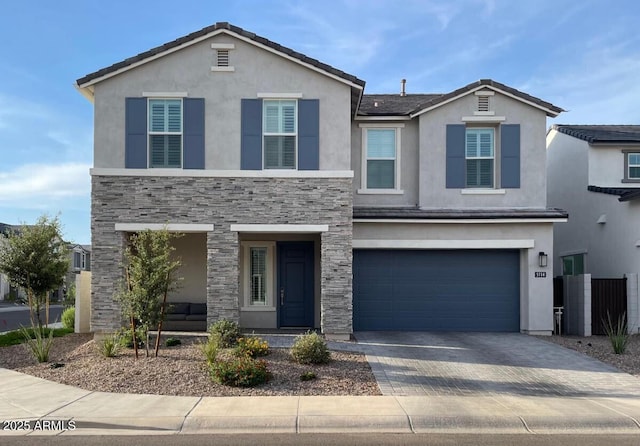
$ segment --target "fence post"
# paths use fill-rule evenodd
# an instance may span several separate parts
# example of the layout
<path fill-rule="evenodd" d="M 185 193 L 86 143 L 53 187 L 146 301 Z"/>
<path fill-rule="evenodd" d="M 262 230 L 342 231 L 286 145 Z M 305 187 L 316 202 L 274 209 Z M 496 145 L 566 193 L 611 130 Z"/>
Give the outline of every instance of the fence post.
<path fill-rule="evenodd" d="M 583 297 L 583 310 L 582 314 L 583 320 L 583 327 L 582 331 L 581 336 L 592 336 L 592 281 L 591 274 L 586 274 L 579 276 L 583 281 L 582 285 Z"/>
<path fill-rule="evenodd" d="M 628 333 L 636 333 L 640 332 L 640 303 L 638 287 L 638 273 L 628 273 L 624 275 L 626 279 L 627 303 L 627 317 Z"/>

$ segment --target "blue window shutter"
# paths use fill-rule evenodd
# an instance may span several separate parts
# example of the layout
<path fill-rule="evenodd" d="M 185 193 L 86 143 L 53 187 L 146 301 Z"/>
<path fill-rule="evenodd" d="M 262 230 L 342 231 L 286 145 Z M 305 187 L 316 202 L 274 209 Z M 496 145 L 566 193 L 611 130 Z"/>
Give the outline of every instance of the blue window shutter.
<path fill-rule="evenodd" d="M 241 104 L 241 170 L 262 170 L 262 99 L 242 99 Z"/>
<path fill-rule="evenodd" d="M 501 125 L 501 188 L 520 188 L 520 124 L 511 124 L 509 125 Z"/>
<path fill-rule="evenodd" d="M 147 168 L 147 98 L 125 98 L 125 168 L 135 168 L 142 169 Z"/>
<path fill-rule="evenodd" d="M 204 169 L 205 165 L 205 146 L 204 135 L 205 131 L 204 102 L 204 98 L 184 98 L 183 103 L 183 130 L 184 134 L 183 139 L 183 156 L 185 169 Z"/>
<path fill-rule="evenodd" d="M 457 124 L 450 124 L 446 126 L 446 188 L 465 188 L 465 125 Z"/>
<path fill-rule="evenodd" d="M 298 103 L 298 170 L 319 170 L 319 100 L 315 99 L 301 100 Z"/>

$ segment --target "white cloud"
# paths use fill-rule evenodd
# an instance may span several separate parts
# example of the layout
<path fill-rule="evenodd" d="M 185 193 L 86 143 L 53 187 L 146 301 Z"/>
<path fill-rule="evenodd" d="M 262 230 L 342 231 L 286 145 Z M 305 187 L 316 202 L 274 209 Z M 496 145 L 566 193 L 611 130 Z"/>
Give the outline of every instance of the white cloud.
<path fill-rule="evenodd" d="M 68 199 L 81 197 L 88 198 L 90 190 L 89 164 L 77 163 L 66 163 L 54 165 L 32 164 L 22 165 L 9 172 L 0 172 L 0 206 L 11 206 L 30 209 L 45 209 L 50 206 Z"/>

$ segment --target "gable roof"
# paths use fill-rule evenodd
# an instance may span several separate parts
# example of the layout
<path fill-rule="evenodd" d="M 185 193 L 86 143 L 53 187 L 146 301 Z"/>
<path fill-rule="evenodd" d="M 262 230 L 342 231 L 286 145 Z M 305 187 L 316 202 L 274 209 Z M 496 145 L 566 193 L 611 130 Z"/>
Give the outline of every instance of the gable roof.
<path fill-rule="evenodd" d="M 345 72 L 262 37 L 226 22 L 217 22 L 217 23 L 141 53 L 106 67 L 77 79 L 76 84 L 84 95 L 90 97 L 92 93 L 90 87 L 94 84 L 106 79 L 190 45 L 194 44 L 218 34 L 225 33 L 258 46 L 268 49 L 288 59 L 350 85 L 352 92 L 352 110 L 354 114 L 365 86 L 365 81 Z"/>
<path fill-rule="evenodd" d="M 636 144 L 640 144 L 640 125 L 571 125 L 555 124 L 551 127 L 559 132 L 578 138 L 592 144 Z"/>
<path fill-rule="evenodd" d="M 412 111 L 411 116 L 413 118 L 438 107 L 479 90 L 486 89 L 496 91 L 544 111 L 549 117 L 555 117 L 565 110 L 550 103 L 506 85 L 490 79 L 482 79 L 445 94 L 437 95 L 421 104 Z"/>
<path fill-rule="evenodd" d="M 408 116 L 422 104 L 443 95 L 441 94 L 408 94 L 404 96 L 397 94 L 364 94 L 358 112 L 358 116 L 372 116 L 391 115 Z"/>

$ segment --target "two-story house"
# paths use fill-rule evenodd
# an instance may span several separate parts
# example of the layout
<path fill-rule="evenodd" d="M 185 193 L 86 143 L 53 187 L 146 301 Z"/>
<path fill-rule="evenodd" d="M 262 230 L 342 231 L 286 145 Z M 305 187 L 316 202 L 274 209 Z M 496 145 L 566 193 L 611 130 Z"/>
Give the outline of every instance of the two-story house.
<path fill-rule="evenodd" d="M 589 273 L 596 278 L 614 278 L 629 273 L 637 274 L 640 270 L 640 125 L 554 125 L 547 134 L 548 168 L 548 202 L 569 211 L 571 218 L 567 224 L 555 227 L 555 256 L 560 260 L 553 269 L 556 275 L 574 275 Z"/>
<path fill-rule="evenodd" d="M 234 319 L 246 328 L 318 327 L 329 337 L 346 338 L 355 330 L 436 330 L 552 332 L 552 261 L 546 257 L 553 251 L 553 223 L 567 220 L 565 212 L 546 208 L 545 143 L 546 117 L 559 115 L 561 108 L 491 80 L 482 80 L 446 94 L 412 95 L 364 95 L 365 81 L 225 22 L 216 24 L 78 79 L 78 89 L 95 104 L 94 166 L 92 173 L 92 330 L 100 332 L 118 328 L 122 319 L 112 296 L 122 278 L 121 259 L 128 232 L 165 227 L 186 234 L 175 243 L 182 262 L 183 286 L 169 298 L 175 302 L 206 302 L 208 324 L 220 318 Z"/>

